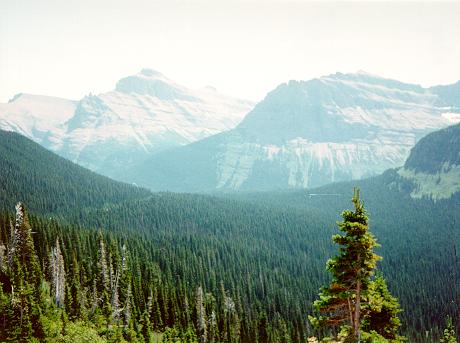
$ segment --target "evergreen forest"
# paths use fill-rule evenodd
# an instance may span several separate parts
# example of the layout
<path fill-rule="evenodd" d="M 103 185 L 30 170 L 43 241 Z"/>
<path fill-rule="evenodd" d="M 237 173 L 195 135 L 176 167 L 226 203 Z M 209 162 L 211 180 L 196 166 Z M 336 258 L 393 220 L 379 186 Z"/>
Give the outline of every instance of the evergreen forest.
<path fill-rule="evenodd" d="M 360 275 L 363 286 L 363 331 L 369 332 L 358 339 L 376 341 L 443 342 L 456 341 L 460 322 L 460 284 L 458 248 L 460 215 L 458 194 L 449 200 L 411 199 L 406 189 L 412 187 L 397 181 L 393 170 L 379 177 L 353 183 L 337 184 L 310 191 L 207 195 L 164 193 L 153 193 L 138 187 L 112 181 L 74 165 L 16 134 L 2 132 L 0 148 L 0 314 L 0 340 L 15 342 L 43 341 L 56 342 L 301 342 L 339 335 L 353 341 L 358 332 L 347 327 L 322 326 L 319 312 L 328 306 L 317 301 L 330 296 L 339 277 L 326 261 L 341 255 L 340 242 L 336 222 L 341 220 L 359 223 L 363 236 L 377 256 L 367 275 Z M 372 297 L 391 309 L 392 333 L 386 336 L 376 329 L 381 321 L 369 315 L 376 307 L 365 309 L 366 304 L 376 304 L 365 297 Z M 350 202 L 354 186 L 361 188 L 361 200 L 355 203 L 355 212 L 341 212 L 354 205 Z M 367 236 L 368 227 L 374 236 Z"/>

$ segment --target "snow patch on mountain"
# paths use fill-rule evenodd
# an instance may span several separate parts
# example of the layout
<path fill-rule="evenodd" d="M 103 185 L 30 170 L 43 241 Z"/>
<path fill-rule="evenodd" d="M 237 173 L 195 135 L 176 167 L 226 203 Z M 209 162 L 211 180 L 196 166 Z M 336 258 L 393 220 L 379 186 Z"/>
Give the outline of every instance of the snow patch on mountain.
<path fill-rule="evenodd" d="M 17 132 L 53 150 L 58 149 L 60 145 L 65 132 L 62 124 L 72 117 L 77 106 L 77 102 L 70 100 L 54 97 L 26 94 L 17 94 L 10 102 L 4 104 L 0 104 L 0 129 Z"/>

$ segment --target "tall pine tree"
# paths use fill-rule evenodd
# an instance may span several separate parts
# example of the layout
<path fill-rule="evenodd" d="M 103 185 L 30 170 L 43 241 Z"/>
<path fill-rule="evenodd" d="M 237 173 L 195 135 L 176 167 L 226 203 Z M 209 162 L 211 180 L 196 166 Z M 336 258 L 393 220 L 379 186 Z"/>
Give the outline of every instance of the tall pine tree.
<path fill-rule="evenodd" d="M 332 239 L 336 243 L 340 245 L 339 254 L 327 262 L 327 269 L 332 275 L 332 281 L 329 287 L 321 288 L 320 299 L 314 302 L 314 306 L 320 313 L 319 318 L 310 317 L 313 324 L 318 326 L 336 326 L 349 325 L 351 338 L 356 341 L 360 339 L 361 311 L 362 301 L 368 290 L 369 283 L 377 262 L 381 257 L 375 254 L 373 250 L 377 245 L 376 239 L 368 230 L 368 217 L 360 197 L 359 190 L 355 189 L 352 201 L 354 205 L 354 211 L 347 210 L 342 213 L 343 221 L 337 224 L 344 235 L 334 235 Z"/>

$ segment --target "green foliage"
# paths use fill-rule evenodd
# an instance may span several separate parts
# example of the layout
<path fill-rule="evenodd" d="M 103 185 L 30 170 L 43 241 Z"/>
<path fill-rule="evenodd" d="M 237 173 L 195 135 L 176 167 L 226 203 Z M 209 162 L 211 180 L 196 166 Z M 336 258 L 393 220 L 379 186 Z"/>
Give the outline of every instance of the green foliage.
<path fill-rule="evenodd" d="M 199 341 L 194 330 L 190 327 L 184 330 L 180 330 L 176 328 L 166 328 L 162 336 L 162 338 L 161 342 L 166 343 L 198 343 Z"/>
<path fill-rule="evenodd" d="M 371 332 L 367 332 L 363 331 L 362 334 L 362 342 L 371 343 L 387 343 L 391 340 L 389 340 L 373 330 L 369 331 Z M 399 342 L 394 340 L 391 342 Z"/>
<path fill-rule="evenodd" d="M 399 336 L 398 332 L 401 324 L 398 314 L 402 311 L 396 298 L 392 296 L 387 287 L 386 282 L 382 275 L 378 275 L 374 280 L 370 282 L 366 296 L 364 298 L 364 303 L 362 307 L 363 317 L 361 326 L 364 331 L 373 332 L 392 342 L 398 342 L 405 341 L 403 337 Z"/>
<path fill-rule="evenodd" d="M 59 340 L 59 342 L 70 343 L 84 343 L 88 342 L 101 343 L 107 342 L 107 340 L 99 336 L 96 330 L 84 322 L 69 322 L 65 328 L 64 334 Z"/>
<path fill-rule="evenodd" d="M 444 325 L 444 318 L 448 315 L 454 318 L 460 318 L 460 264 L 459 253 L 460 231 L 457 226 L 460 221 L 460 192 L 449 199 L 434 201 L 430 199 L 413 199 L 409 195 L 414 186 L 400 179 L 395 170 L 389 170 L 380 176 L 363 180 L 332 184 L 312 190 L 282 191 L 224 195 L 228 198 L 267 207 L 284 208 L 287 213 L 294 211 L 310 211 L 313 218 L 322 218 L 330 228 L 337 220 L 338 214 L 349 205 L 349 192 L 351 187 L 358 186 L 365 197 L 366 208 L 371 215 L 372 232 L 378 236 L 381 247 L 377 252 L 385 257 L 379 264 L 379 269 L 385 276 L 391 291 L 398 299 L 404 311 L 400 314 L 402 331 L 410 342 L 436 342 L 442 334 L 441 329 Z M 311 279 L 319 279 L 317 267 L 325 264 L 316 258 L 308 258 Z M 316 237 L 306 230 L 305 235 L 307 241 L 313 246 L 317 245 Z M 324 252 L 325 256 L 331 256 L 334 252 L 323 246 L 312 250 Z M 311 296 L 310 289 L 306 287 L 307 298 L 313 301 L 316 295 Z M 330 230 L 317 230 L 322 232 L 322 238 L 330 235 Z M 460 330 L 460 322 L 455 322 L 456 330 Z M 326 284 L 327 280 L 321 283 Z"/>
<path fill-rule="evenodd" d="M 447 317 L 446 322 L 446 326 L 443 333 L 442 337 L 440 341 L 442 343 L 456 343 L 458 342 L 455 334 L 455 330 L 453 324 L 452 319 L 451 317 Z"/>
<path fill-rule="evenodd" d="M 54 154 L 28 139 L 16 133 L 0 130 L 0 210 L 10 210 L 15 204 L 18 199 L 26 203 L 31 210 L 39 211 L 43 214 L 61 215 L 77 207 L 81 208 L 90 207 L 101 207 L 108 202 L 113 203 L 148 197 L 151 193 L 146 190 L 111 180 L 90 171 Z"/>

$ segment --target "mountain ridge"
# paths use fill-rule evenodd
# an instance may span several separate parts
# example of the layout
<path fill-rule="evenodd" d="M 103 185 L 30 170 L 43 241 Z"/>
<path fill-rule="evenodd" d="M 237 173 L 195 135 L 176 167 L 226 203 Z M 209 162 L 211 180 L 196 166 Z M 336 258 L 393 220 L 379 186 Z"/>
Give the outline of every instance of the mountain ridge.
<path fill-rule="evenodd" d="M 18 200 L 25 202 L 31 210 L 48 214 L 59 215 L 76 207 L 81 208 L 103 207 L 107 202 L 116 203 L 131 200 L 148 198 L 151 194 L 148 190 L 112 180 L 106 177 L 97 174 L 53 153 L 26 137 L 14 132 L 0 130 L 0 210 L 10 211 Z"/>

